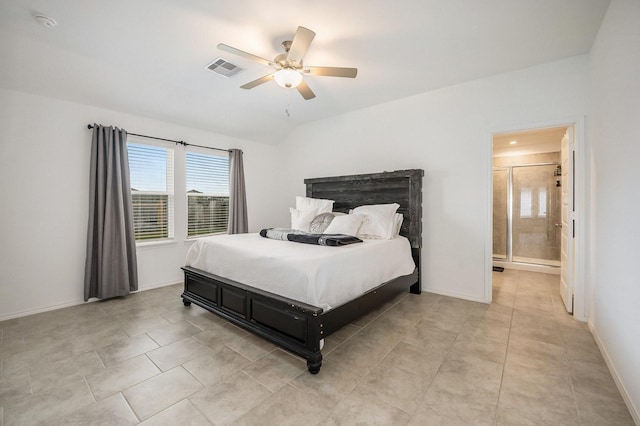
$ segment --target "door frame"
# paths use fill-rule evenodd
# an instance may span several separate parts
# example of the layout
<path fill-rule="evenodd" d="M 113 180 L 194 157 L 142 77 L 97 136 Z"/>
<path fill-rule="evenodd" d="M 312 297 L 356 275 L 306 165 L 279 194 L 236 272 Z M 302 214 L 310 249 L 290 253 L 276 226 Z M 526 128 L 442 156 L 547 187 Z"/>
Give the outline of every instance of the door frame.
<path fill-rule="evenodd" d="M 498 134 L 527 131 L 544 128 L 568 126 L 574 126 L 574 140 L 575 160 L 574 171 L 575 217 L 574 298 L 574 319 L 585 322 L 589 319 L 589 296 L 586 286 L 586 232 L 587 228 L 586 219 L 587 206 L 586 202 L 587 194 L 587 171 L 584 116 L 575 116 L 515 125 L 498 126 L 490 131 L 487 140 L 487 180 L 488 184 L 487 199 L 488 212 L 486 226 L 485 267 L 485 301 L 492 302 L 493 228 L 493 137 Z"/>

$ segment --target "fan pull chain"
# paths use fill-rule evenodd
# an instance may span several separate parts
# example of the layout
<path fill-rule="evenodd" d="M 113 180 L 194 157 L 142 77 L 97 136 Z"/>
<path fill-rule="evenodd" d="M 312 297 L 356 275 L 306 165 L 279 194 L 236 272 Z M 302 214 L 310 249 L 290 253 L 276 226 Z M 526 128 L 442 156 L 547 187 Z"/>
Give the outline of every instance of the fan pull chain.
<path fill-rule="evenodd" d="M 285 88 L 286 98 L 286 103 L 285 112 L 288 118 L 289 116 L 290 118 L 289 105 L 290 107 L 290 103 L 289 92 L 290 90 L 287 86 L 287 88 Z"/>

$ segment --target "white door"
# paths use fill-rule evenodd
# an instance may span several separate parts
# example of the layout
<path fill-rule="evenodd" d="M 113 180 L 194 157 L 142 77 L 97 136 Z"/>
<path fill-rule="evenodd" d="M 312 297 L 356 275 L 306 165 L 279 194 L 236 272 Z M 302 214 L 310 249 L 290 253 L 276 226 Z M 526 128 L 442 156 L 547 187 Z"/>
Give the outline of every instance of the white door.
<path fill-rule="evenodd" d="M 569 127 L 561 143 L 561 176 L 557 176 L 561 181 L 562 191 L 561 204 L 562 208 L 561 215 L 561 262 L 560 285 L 560 293 L 566 308 L 569 313 L 573 313 L 573 298 L 575 270 L 574 265 L 575 229 L 574 222 L 575 218 L 574 201 L 574 163 L 575 159 L 574 148 L 574 127 Z"/>

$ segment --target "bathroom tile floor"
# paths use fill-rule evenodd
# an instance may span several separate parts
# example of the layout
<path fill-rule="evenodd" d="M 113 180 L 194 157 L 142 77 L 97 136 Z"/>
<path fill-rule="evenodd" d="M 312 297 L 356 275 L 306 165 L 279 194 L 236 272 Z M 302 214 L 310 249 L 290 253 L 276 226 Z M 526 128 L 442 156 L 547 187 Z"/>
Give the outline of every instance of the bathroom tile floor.
<path fill-rule="evenodd" d="M 299 425 L 377 425 L 630 425 L 634 424 L 586 324 L 575 321 L 564 310 L 558 291 L 558 276 L 522 271 L 507 270 L 493 275 L 493 303 L 488 305 L 427 293 L 418 296 L 405 294 L 326 339 L 323 366 L 318 375 L 310 375 L 301 359 L 235 327 L 196 306 L 185 308 L 180 299 L 181 285 L 174 285 L 103 302 L 92 303 L 7 321 L 0 322 L 0 426 L 73 424 L 154 425 Z"/>

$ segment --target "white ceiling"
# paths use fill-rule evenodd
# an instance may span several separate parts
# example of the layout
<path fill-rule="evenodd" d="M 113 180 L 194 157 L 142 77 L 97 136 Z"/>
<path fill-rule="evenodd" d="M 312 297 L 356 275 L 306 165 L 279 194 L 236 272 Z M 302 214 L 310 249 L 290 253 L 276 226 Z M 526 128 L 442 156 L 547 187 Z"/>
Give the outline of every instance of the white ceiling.
<path fill-rule="evenodd" d="M 608 6 L 609 0 L 382 0 L 356 1 L 252 0 L 0 0 L 0 86 L 140 115 L 266 143 L 276 143 L 300 124 L 495 74 L 511 71 L 588 52 Z M 284 113 L 287 101 L 284 90 L 271 81 L 248 91 L 238 86 L 270 72 L 267 66 L 219 51 L 215 45 L 224 43 L 269 59 L 282 52 L 280 42 L 291 38 L 299 24 L 317 32 L 305 59 L 305 65 L 358 67 L 357 79 L 310 76 L 304 78 L 318 97 L 305 102 L 295 90 L 290 93 L 290 118 Z M 205 66 L 220 56 L 246 69 L 228 80 L 207 70 Z M 41 26 L 32 18 L 35 13 L 47 14 L 59 23 L 54 29 Z"/>

